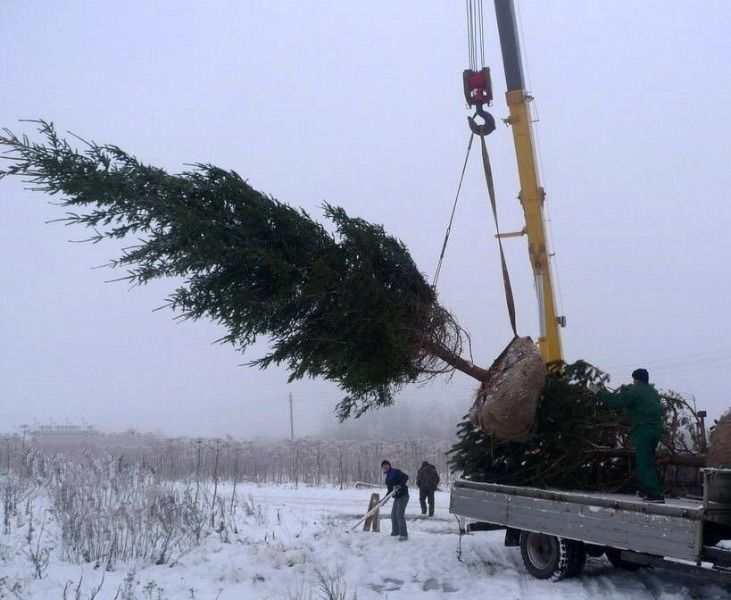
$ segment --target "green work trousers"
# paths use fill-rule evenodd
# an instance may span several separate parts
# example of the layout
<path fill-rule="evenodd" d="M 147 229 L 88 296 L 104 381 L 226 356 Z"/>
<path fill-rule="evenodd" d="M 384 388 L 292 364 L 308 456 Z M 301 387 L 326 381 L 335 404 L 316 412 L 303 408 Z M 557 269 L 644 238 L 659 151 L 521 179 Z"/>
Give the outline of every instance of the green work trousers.
<path fill-rule="evenodd" d="M 655 451 L 663 432 L 662 429 L 651 425 L 643 425 L 635 427 L 632 431 L 632 437 L 634 441 L 636 450 L 635 451 L 636 469 L 642 491 L 653 496 L 661 496 L 665 493 L 663 487 L 660 483 L 654 464 Z"/>

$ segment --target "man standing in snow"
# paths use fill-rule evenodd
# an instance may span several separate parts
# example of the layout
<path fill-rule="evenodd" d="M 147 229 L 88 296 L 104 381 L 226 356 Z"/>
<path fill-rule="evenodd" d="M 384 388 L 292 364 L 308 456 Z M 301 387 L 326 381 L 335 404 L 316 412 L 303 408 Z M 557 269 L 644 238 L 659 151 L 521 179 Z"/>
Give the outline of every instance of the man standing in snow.
<path fill-rule="evenodd" d="M 391 514 L 392 529 L 391 536 L 398 536 L 400 541 L 406 541 L 408 537 L 405 515 L 405 510 L 409 500 L 408 488 L 407 487 L 408 474 L 392 467 L 388 460 L 383 460 L 381 464 L 381 468 L 385 476 L 385 484 L 389 493 L 395 490 Z"/>
<path fill-rule="evenodd" d="M 434 513 L 434 494 L 438 486 L 440 479 L 436 467 L 426 461 L 424 461 L 418 471 L 417 475 L 416 484 L 419 489 L 419 498 L 422 516 L 427 514 L 427 503 L 428 505 L 428 515 L 431 517 Z"/>
<path fill-rule="evenodd" d="M 635 458 L 637 474 L 640 482 L 640 496 L 647 501 L 657 503 L 664 503 L 664 491 L 654 466 L 656 448 L 663 434 L 664 418 L 660 395 L 650 383 L 647 369 L 640 368 L 632 372 L 633 384 L 622 386 L 614 392 L 596 389 L 598 400 L 611 407 L 625 409 L 630 427 L 630 432 L 635 445 Z"/>

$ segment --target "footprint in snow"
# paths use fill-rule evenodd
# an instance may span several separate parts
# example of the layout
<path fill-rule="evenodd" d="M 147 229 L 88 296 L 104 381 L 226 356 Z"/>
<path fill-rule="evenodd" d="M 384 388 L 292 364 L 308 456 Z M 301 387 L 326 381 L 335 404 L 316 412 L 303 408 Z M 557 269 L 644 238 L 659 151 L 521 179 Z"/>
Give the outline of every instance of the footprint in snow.
<path fill-rule="evenodd" d="M 423 591 L 435 591 L 440 590 L 446 593 L 453 593 L 459 591 L 448 582 L 441 582 L 434 578 L 428 578 L 424 583 L 422 587 Z"/>
<path fill-rule="evenodd" d="M 405 581 L 393 578 L 384 578 L 384 579 L 382 584 L 371 584 L 370 586 L 374 591 L 379 592 L 385 592 L 396 591 L 400 589 Z"/>

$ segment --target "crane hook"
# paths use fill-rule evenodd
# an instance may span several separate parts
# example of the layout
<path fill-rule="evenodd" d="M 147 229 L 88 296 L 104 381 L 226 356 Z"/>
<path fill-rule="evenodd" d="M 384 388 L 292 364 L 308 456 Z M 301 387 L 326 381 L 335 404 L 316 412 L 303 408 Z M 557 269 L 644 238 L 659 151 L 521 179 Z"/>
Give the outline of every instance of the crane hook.
<path fill-rule="evenodd" d="M 482 104 L 478 104 L 476 107 L 475 115 L 468 117 L 468 123 L 470 128 L 473 133 L 481 137 L 487 136 L 495 130 L 496 126 L 494 117 L 484 109 Z M 481 118 L 483 122 L 479 123 L 475 120 L 477 117 Z"/>

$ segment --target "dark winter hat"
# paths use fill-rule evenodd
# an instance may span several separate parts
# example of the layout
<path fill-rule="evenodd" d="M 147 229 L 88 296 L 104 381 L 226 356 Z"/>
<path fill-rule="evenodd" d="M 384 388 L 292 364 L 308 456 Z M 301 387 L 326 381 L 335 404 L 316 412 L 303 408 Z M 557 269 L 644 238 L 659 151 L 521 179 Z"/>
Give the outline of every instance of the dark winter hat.
<path fill-rule="evenodd" d="M 381 467 L 388 465 L 390 467 L 391 467 L 391 463 L 387 460 L 384 459 L 381 463 Z"/>
<path fill-rule="evenodd" d="M 643 368 L 640 368 L 633 371 L 631 375 L 633 379 L 640 381 L 644 383 L 649 383 L 649 374 L 647 370 Z"/>

